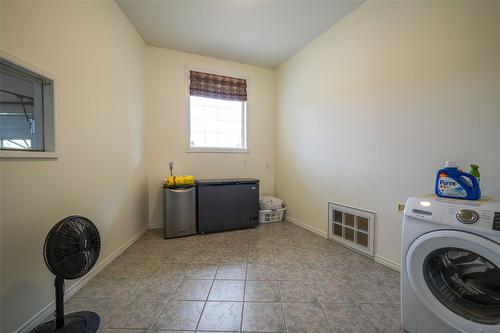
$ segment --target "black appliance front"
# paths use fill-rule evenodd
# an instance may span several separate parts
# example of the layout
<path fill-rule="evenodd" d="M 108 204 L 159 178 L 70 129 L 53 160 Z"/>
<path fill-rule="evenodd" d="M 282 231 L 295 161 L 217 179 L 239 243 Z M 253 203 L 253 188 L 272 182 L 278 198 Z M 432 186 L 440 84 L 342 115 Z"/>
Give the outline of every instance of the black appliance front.
<path fill-rule="evenodd" d="M 498 325 L 500 321 L 500 268 L 480 255 L 465 249 L 445 247 L 434 251 L 427 256 L 424 266 L 424 278 L 430 290 L 439 301 L 449 309 L 463 318 L 485 325 Z"/>
<path fill-rule="evenodd" d="M 238 229 L 256 227 L 259 223 L 259 180 L 255 179 L 225 179 L 223 180 L 202 180 L 198 181 L 198 232 L 202 234 L 206 233 Z"/>

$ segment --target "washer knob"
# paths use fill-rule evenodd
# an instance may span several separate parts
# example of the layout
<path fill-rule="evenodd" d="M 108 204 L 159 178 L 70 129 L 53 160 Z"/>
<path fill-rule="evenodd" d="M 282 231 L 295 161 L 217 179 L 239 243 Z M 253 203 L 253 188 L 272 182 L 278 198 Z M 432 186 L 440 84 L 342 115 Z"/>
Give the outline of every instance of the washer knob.
<path fill-rule="evenodd" d="M 479 217 L 477 213 L 475 211 L 467 209 L 463 209 L 459 211 L 458 211 L 456 215 L 457 219 L 462 223 L 467 224 L 472 224 L 478 221 Z"/>

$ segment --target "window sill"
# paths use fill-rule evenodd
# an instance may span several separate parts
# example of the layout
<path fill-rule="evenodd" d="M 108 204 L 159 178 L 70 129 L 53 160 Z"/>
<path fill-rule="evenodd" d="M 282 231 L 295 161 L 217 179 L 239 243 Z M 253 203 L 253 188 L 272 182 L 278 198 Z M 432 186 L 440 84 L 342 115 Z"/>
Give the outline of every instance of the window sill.
<path fill-rule="evenodd" d="M 4 150 L 0 150 L 0 159 L 6 159 L 10 158 L 15 159 L 55 159 L 59 158 L 59 153 L 55 152 L 51 152 L 29 151 L 22 151 Z"/>
<path fill-rule="evenodd" d="M 247 149 L 241 149 L 221 148 L 186 148 L 186 153 L 228 153 L 245 154 L 249 154 L 251 150 Z"/>

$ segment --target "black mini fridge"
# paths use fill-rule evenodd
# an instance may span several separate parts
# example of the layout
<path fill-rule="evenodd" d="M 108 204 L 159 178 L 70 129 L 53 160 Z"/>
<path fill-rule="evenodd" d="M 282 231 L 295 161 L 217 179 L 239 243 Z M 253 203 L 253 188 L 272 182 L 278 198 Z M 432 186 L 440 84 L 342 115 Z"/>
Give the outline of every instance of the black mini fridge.
<path fill-rule="evenodd" d="M 255 227 L 259 224 L 259 179 L 218 179 L 216 180 L 199 180 L 197 184 L 198 206 L 198 232 L 201 234 L 214 232 Z"/>

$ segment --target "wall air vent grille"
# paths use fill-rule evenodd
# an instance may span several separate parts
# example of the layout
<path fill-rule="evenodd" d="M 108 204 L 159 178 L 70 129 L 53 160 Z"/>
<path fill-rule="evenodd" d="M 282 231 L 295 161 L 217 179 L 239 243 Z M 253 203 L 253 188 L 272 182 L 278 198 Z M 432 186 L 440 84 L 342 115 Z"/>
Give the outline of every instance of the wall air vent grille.
<path fill-rule="evenodd" d="M 369 256 L 373 256 L 374 252 L 374 233 L 375 213 L 335 203 L 329 203 L 328 238 Z"/>

